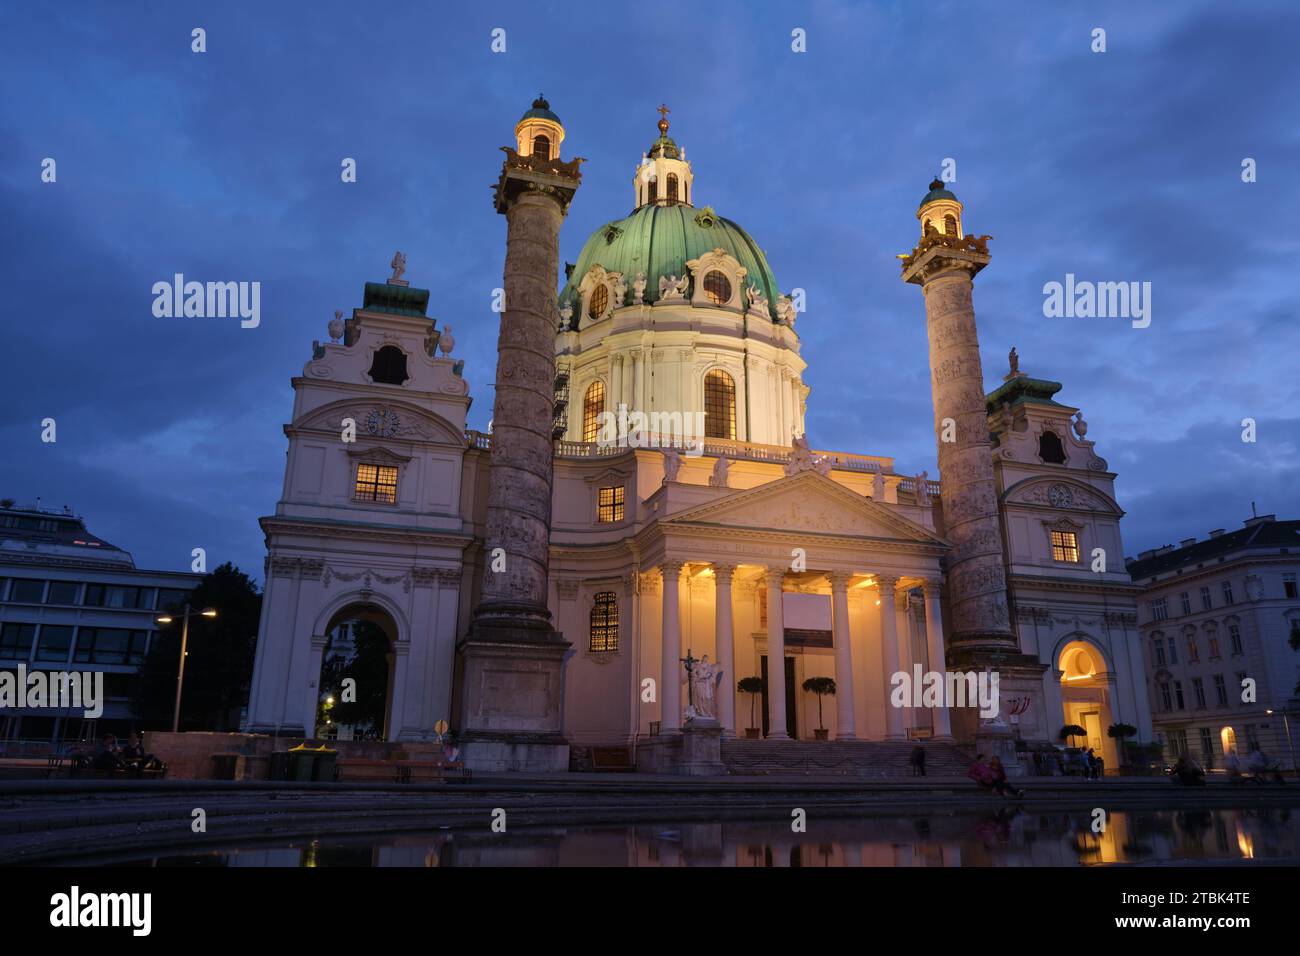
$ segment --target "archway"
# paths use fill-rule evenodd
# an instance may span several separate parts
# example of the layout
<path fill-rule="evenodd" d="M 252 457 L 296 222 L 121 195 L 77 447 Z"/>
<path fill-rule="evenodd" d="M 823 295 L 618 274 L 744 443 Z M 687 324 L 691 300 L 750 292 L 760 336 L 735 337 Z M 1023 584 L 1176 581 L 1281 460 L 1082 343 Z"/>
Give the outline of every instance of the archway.
<path fill-rule="evenodd" d="M 1230 726 L 1224 726 L 1220 732 L 1222 750 L 1225 756 L 1237 751 L 1237 743 L 1234 729 Z"/>
<path fill-rule="evenodd" d="M 1076 725 L 1085 729 L 1084 739 L 1075 738 L 1074 743 L 1086 750 L 1090 748 L 1103 757 L 1107 769 L 1120 767 L 1118 744 L 1108 733 L 1108 729 L 1115 721 L 1110 702 L 1110 677 L 1105 659 L 1099 649 L 1087 640 L 1075 639 L 1065 644 L 1058 655 L 1057 668 L 1061 673 L 1062 725 Z"/>
<path fill-rule="evenodd" d="M 354 604 L 341 609 L 332 617 L 326 632 L 326 645 L 323 651 L 316 714 L 315 737 L 324 739 L 345 740 L 388 740 L 393 699 L 396 626 L 390 615 L 380 607 L 370 604 Z"/>

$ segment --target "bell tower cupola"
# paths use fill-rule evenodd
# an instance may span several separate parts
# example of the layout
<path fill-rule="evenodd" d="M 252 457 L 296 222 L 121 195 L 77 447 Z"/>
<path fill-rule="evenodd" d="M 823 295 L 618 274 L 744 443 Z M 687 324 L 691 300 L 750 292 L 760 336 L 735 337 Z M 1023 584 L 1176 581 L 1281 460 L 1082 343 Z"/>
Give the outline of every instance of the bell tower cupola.
<path fill-rule="evenodd" d="M 950 238 L 961 238 L 964 234 L 962 230 L 962 216 L 963 206 L 941 180 L 937 178 L 930 183 L 929 191 L 923 198 L 916 214 L 921 223 L 921 234 L 923 238 L 933 231 Z"/>
<path fill-rule="evenodd" d="M 662 105 L 658 109 L 661 115 L 658 125 L 659 135 L 641 161 L 634 175 L 635 209 L 650 205 L 666 206 L 682 204 L 693 205 L 693 175 L 690 165 L 686 162 L 684 150 L 668 135 L 669 123 L 666 117 L 670 110 Z"/>
<path fill-rule="evenodd" d="M 565 131 L 559 117 L 551 111 L 548 101 L 540 93 L 529 110 L 522 116 L 515 129 L 517 144 L 517 151 L 520 156 L 539 156 L 547 160 L 559 159 L 561 145 L 565 136 Z"/>

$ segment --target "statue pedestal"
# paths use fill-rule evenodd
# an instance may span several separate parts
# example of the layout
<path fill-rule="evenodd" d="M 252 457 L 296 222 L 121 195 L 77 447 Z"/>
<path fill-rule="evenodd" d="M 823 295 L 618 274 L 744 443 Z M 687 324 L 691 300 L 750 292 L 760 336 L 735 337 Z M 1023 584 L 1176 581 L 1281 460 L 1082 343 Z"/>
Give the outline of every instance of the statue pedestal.
<path fill-rule="evenodd" d="M 977 752 L 985 755 L 986 761 L 994 756 L 999 758 L 1009 778 L 1025 775 L 1025 769 L 1015 748 L 1016 737 L 1011 727 L 1002 722 L 990 723 L 981 722 L 975 736 L 975 747 Z"/>
<path fill-rule="evenodd" d="M 564 656 L 571 645 L 558 633 L 550 630 L 493 621 L 477 623 L 469 637 L 460 646 L 461 692 L 459 738 L 465 765 L 476 771 L 568 772 L 569 745 L 562 735 L 563 672 Z"/>
<path fill-rule="evenodd" d="M 721 725 L 716 719 L 695 717 L 687 720 L 681 732 L 652 737 L 637 746 L 637 770 L 642 772 L 692 776 L 723 776 L 727 772 L 721 758 Z"/>

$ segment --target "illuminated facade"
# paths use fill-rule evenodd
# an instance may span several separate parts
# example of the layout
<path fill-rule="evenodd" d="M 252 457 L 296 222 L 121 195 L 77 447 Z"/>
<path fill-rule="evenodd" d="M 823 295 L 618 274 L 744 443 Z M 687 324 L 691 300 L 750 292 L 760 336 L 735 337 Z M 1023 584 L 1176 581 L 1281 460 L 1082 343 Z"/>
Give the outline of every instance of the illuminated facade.
<path fill-rule="evenodd" d="M 455 733 L 468 691 L 506 721 L 556 704 L 564 737 L 573 746 L 617 745 L 678 732 L 693 714 L 710 709 L 684 684 L 683 657 L 721 667 L 713 713 L 725 737 L 903 741 L 911 737 L 971 740 L 980 718 L 942 706 L 889 707 L 890 679 L 899 672 L 942 671 L 953 662 L 946 638 L 953 596 L 945 572 L 953 550 L 939 481 L 898 473 L 889 456 L 811 450 L 803 436 L 808 388 L 795 325 L 804 319 L 798 289 L 781 289 L 760 247 L 740 226 L 700 202 L 692 169 L 661 118 L 658 136 L 633 172 L 633 212 L 600 226 L 588 239 L 555 300 L 554 464 L 546 587 L 551 626 L 569 642 L 561 680 L 521 658 L 516 673 L 466 676 L 463 649 L 485 584 L 511 568 L 512 541 L 491 541 L 486 518 L 491 435 L 464 431 L 471 388 L 427 314 L 429 293 L 396 279 L 366 285 L 365 302 L 297 377 L 284 495 L 274 516 L 263 519 L 269 550 L 266 600 L 248 728 L 310 734 L 332 630 L 354 617 L 378 622 L 391 637 L 385 737 L 427 739 L 444 719 Z M 1048 741 L 1071 715 L 1132 724 L 1149 740 L 1150 723 L 1135 694 L 1131 586 L 1121 564 L 1099 574 L 1090 569 L 1090 547 L 1099 541 L 1121 553 L 1112 475 L 1045 390 L 1055 384 L 1015 379 L 992 395 L 974 394 L 979 425 L 1001 436 L 984 447 L 993 549 L 979 552 L 977 566 L 995 565 L 1003 592 L 1001 629 L 986 646 L 1002 654 L 1009 676 L 994 724 L 1028 741 Z M 520 122 L 507 162 L 541 176 L 559 172 L 560 119 L 540 98 Z M 958 235 L 961 204 L 941 196 L 929 232 Z M 601 426 L 620 417 L 641 418 L 640 440 L 610 441 Z M 822 698 L 804 685 L 833 677 L 838 691 Z M 1060 440 L 1063 458 L 1035 443 L 1045 429 Z M 764 690 L 751 696 L 735 689 L 745 677 L 763 677 Z M 487 769 L 523 769 L 522 759 L 489 761 Z M 356 423 L 355 441 L 342 438 L 346 420 Z M 661 450 L 671 435 L 683 452 Z"/>

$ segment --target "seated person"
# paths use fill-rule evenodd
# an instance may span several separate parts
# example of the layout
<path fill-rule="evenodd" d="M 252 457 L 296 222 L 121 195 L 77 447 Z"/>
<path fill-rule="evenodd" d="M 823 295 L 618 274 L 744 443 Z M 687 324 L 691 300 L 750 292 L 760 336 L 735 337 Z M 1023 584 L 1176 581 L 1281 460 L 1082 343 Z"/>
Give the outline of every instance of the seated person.
<path fill-rule="evenodd" d="M 1193 761 L 1185 755 L 1181 754 L 1170 772 L 1175 781 L 1184 785 L 1195 785 L 1204 783 L 1204 771 Z"/>
<path fill-rule="evenodd" d="M 1000 795 L 1005 796 L 1009 794 L 1018 797 L 1024 796 L 1024 791 L 1014 787 L 1009 780 L 1003 764 L 997 756 L 993 756 L 990 761 L 988 767 L 992 782 L 992 788 Z"/>
<path fill-rule="evenodd" d="M 91 769 L 102 770 L 115 770 L 123 767 L 123 762 L 119 754 L 115 735 L 106 733 L 100 737 L 90 763 Z"/>
<path fill-rule="evenodd" d="M 137 772 L 148 770 L 159 769 L 163 766 L 154 755 L 146 753 L 143 746 L 141 733 L 134 732 L 129 735 L 128 745 L 120 751 L 124 764 Z"/>

